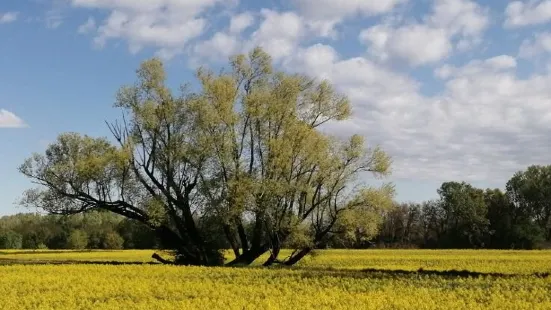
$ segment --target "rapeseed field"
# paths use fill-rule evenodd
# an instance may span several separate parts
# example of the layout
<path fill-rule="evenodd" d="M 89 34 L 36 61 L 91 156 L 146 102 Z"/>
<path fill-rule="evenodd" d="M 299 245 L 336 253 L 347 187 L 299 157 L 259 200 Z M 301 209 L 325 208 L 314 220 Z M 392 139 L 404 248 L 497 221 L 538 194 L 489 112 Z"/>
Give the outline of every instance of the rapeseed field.
<path fill-rule="evenodd" d="M 251 267 L 233 268 L 182 267 L 161 265 L 107 265 L 99 263 L 109 261 L 148 262 L 153 251 L 94 251 L 90 252 L 52 251 L 23 252 L 19 251 L 0 251 L 0 299 L 1 309 L 274 309 L 551 309 L 551 278 L 541 273 L 551 272 L 551 251 L 391 250 L 326 250 L 308 258 L 292 269 Z M 85 261 L 89 264 L 67 264 L 63 265 L 39 264 L 24 265 L 17 263 L 25 260 L 43 263 L 49 261 Z M 451 275 L 426 272 L 441 270 L 466 270 L 488 274 L 471 275 L 467 274 Z M 94 260 L 99 264 L 90 264 Z M 415 272 L 421 268 L 425 271 Z"/>

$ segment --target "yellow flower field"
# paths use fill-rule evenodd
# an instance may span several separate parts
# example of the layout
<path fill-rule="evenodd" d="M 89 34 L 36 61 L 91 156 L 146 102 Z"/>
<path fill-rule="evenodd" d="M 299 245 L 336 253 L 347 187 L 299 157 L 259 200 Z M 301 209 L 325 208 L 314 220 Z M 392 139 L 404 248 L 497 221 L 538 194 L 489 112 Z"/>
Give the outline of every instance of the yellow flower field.
<path fill-rule="evenodd" d="M 182 267 L 158 265 L 123 265 L 119 266 L 87 264 L 49 265 L 31 265 L 9 264 L 0 267 L 0 304 L 3 309 L 245 309 L 551 309 L 551 278 L 528 275 L 534 272 L 551 272 L 551 251 L 472 251 L 400 250 L 327 250 L 309 258 L 293 269 L 269 268 L 230 268 Z M 137 261 L 149 261 L 152 251 L 34 252 L 0 251 L 0 262 L 5 263 L 11 259 L 40 261 L 53 260 L 112 261 L 116 260 Z M 388 270 L 416 270 L 420 268 L 432 270 L 467 269 L 471 271 L 504 273 L 504 275 L 469 277 L 447 276 L 419 273 L 396 273 Z M 360 270 L 367 268 L 382 269 L 377 272 Z"/>

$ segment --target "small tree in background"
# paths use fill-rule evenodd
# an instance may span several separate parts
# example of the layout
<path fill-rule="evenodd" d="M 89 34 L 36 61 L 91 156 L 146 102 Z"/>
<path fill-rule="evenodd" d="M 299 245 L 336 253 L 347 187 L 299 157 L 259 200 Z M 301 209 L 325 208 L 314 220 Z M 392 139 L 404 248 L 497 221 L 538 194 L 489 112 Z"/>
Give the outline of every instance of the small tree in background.
<path fill-rule="evenodd" d="M 70 249 L 84 249 L 87 247 L 88 243 L 88 236 L 84 231 L 80 230 L 76 229 L 78 230 L 73 230 L 70 234 L 67 241 L 67 247 Z"/>
<path fill-rule="evenodd" d="M 23 244 L 23 239 L 22 235 L 10 230 L 2 230 L 4 231 L 0 231 L 0 249 L 21 249 Z"/>
<path fill-rule="evenodd" d="M 122 249 L 124 245 L 124 239 L 116 232 L 110 231 L 112 232 L 108 232 L 104 235 L 103 242 L 103 248 L 106 249 Z"/>

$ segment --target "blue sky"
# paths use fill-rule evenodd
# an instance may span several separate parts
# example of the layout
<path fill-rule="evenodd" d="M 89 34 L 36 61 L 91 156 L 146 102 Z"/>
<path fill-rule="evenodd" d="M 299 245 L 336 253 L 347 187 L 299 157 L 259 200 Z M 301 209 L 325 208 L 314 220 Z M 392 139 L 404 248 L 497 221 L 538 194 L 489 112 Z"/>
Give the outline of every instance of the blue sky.
<path fill-rule="evenodd" d="M 17 172 L 17 167 L 34 152 L 40 152 L 62 132 L 73 131 L 96 136 L 109 135 L 104 120 L 114 120 L 119 114 L 112 106 L 116 90 L 122 85 L 133 82 L 135 69 L 146 58 L 157 56 L 164 58 L 172 86 L 192 79 L 197 65 L 222 66 L 230 55 L 247 51 L 257 45 L 264 47 L 282 70 L 303 72 L 328 79 L 352 99 L 354 118 L 331 129 L 339 134 L 361 133 L 373 144 L 379 144 L 394 157 L 393 180 L 397 186 L 398 200 L 424 200 L 436 197 L 436 189 L 445 180 L 464 180 L 481 187 L 502 187 L 512 174 L 532 164 L 549 164 L 551 123 L 551 0 L 510 1 L 470 0 L 273 0 L 269 1 L 221 0 L 6 0 L 0 4 L 0 215 L 24 211 L 13 204 L 31 183 Z"/>

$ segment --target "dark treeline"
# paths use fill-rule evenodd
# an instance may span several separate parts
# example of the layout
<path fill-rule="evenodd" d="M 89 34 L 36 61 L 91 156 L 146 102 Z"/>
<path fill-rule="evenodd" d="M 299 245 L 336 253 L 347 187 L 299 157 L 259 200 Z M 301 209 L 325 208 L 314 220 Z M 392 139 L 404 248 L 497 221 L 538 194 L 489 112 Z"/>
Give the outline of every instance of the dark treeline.
<path fill-rule="evenodd" d="M 440 199 L 418 203 L 396 203 L 394 207 L 383 212 L 379 218 L 378 232 L 366 232 L 359 229 L 350 236 L 350 230 L 345 236 L 337 232 L 332 232 L 321 247 L 331 248 L 363 248 L 375 246 L 401 248 L 477 248 L 514 249 L 530 249 L 548 247 L 551 242 L 551 166 L 531 166 L 525 171 L 518 172 L 507 182 L 505 191 L 498 189 L 479 189 L 465 182 L 444 182 L 437 191 Z M 29 214 L 18 214 L 0 218 L 0 248 L 9 249 L 153 249 L 159 247 L 154 233 L 144 225 L 112 213 L 94 211 L 70 216 Z M 231 248 L 224 236 L 224 231 L 218 231 L 217 226 L 205 222 L 199 224 L 208 232 L 211 240 L 218 240 L 218 248 Z M 245 223 L 246 230 L 253 230 L 251 223 Z"/>
<path fill-rule="evenodd" d="M 529 249 L 549 247 L 551 239 L 551 166 L 531 166 L 526 171 L 518 172 L 507 182 L 505 192 L 498 189 L 480 189 L 464 182 L 446 182 L 438 189 L 439 199 L 420 203 L 402 203 L 383 215 L 383 224 L 375 241 L 379 246 L 435 248 L 483 248 L 506 249 Z"/>

